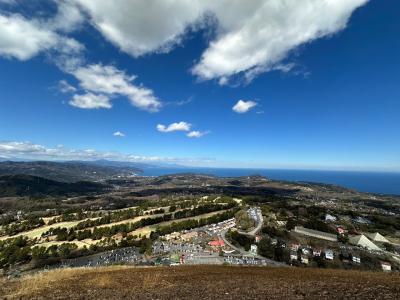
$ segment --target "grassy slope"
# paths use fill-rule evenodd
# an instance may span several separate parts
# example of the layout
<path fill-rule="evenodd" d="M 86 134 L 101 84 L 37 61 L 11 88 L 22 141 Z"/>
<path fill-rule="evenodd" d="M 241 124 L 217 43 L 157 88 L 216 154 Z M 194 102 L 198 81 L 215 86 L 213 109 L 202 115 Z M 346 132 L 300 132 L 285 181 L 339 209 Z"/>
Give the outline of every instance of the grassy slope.
<path fill-rule="evenodd" d="M 28 231 L 22 232 L 12 236 L 2 236 L 1 235 L 0 240 L 4 240 L 10 238 L 14 238 L 20 236 L 25 236 L 29 238 L 40 238 L 42 234 L 43 233 L 47 231 L 51 228 L 61 228 L 61 227 L 69 229 L 75 226 L 79 223 L 85 220 L 90 220 L 88 219 L 84 219 L 82 220 L 74 221 L 70 221 L 55 223 L 51 225 L 45 225 Z M 96 218 L 92 218 L 91 220 L 98 219 Z"/>
<path fill-rule="evenodd" d="M 351 271 L 312 269 L 272 268 L 250 267 L 206 266 L 195 266 L 193 267 L 165 267 L 149 268 L 117 267 L 56 270 L 12 280 L 0 279 L 0 294 L 9 299 L 126 299 L 279 299 L 397 299 L 400 294 L 400 276 L 395 274 L 374 273 Z"/>

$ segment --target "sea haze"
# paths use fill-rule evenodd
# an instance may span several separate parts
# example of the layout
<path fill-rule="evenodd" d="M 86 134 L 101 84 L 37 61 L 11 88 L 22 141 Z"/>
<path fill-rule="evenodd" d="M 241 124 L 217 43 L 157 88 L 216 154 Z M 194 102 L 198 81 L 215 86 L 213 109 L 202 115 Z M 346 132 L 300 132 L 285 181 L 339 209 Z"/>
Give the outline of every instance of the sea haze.
<path fill-rule="evenodd" d="M 364 192 L 400 195 L 400 173 L 382 172 L 366 172 L 344 171 L 301 170 L 256 169 L 213 168 L 146 168 L 142 175 L 147 176 L 156 176 L 180 173 L 192 173 L 209 174 L 222 177 L 233 177 L 255 175 L 261 175 L 274 180 L 299 181 L 303 181 L 338 185 Z"/>

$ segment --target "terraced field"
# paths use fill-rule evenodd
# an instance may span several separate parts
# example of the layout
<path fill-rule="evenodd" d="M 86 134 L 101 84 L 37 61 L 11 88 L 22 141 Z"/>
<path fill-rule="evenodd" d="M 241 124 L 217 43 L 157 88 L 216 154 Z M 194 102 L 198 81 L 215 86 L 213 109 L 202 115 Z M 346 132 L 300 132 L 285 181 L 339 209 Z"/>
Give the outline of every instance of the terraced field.
<path fill-rule="evenodd" d="M 91 219 L 87 219 L 75 221 L 71 221 L 55 223 L 56 224 L 42 226 L 28 231 L 22 232 L 18 234 L 11 236 L 0 236 L 0 240 L 4 240 L 10 238 L 14 238 L 20 236 L 25 236 L 32 239 L 35 238 L 40 238 L 42 234 L 49 230 L 51 228 L 67 228 L 67 229 L 71 228 L 75 226 L 79 223 L 85 220 L 94 220 L 97 218 L 93 218 Z"/>
<path fill-rule="evenodd" d="M 175 222 L 179 222 L 187 220 L 198 220 L 208 218 L 215 215 L 225 212 L 227 211 L 225 210 L 219 210 L 221 211 L 217 211 L 192 217 L 177 219 L 169 221 L 167 221 L 143 227 L 129 233 L 129 235 L 139 235 L 148 237 L 151 232 L 156 230 L 158 228 L 156 227 L 166 226 L 171 224 Z"/>
<path fill-rule="evenodd" d="M 207 266 L 192 266 L 188 267 L 153 267 L 145 268 L 123 267 L 114 267 L 58 270 L 26 276 L 19 279 L 0 279 L 0 294 L 5 299 L 391 299 L 399 299 L 400 291 L 400 276 L 396 274 L 390 274 L 337 270 L 286 268 Z"/>

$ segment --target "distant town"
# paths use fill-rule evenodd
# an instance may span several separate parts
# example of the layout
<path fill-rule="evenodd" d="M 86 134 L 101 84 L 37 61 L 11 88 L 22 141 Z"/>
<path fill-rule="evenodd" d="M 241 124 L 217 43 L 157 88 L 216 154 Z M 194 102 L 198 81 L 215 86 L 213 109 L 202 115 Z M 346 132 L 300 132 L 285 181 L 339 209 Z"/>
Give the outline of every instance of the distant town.
<path fill-rule="evenodd" d="M 96 191 L 60 190 L 57 196 L 47 191 L 37 191 L 42 178 L 33 176 L 23 192 L 0 197 L 0 267 L 4 275 L 13 277 L 28 271 L 74 267 L 94 267 L 116 265 L 157 266 L 202 265 L 229 265 L 370 270 L 386 272 L 398 272 L 400 268 L 400 202 L 398 197 L 363 193 L 335 186 L 309 183 L 272 181 L 260 176 L 225 178 L 192 174 L 179 174 L 157 177 L 129 176 L 116 176 L 96 182 Z M 11 178 L 15 184 L 28 178 L 15 175 L 2 179 L 4 183 Z M 55 185 L 57 181 L 46 180 L 47 187 Z M 69 184 L 62 189 L 73 187 Z"/>

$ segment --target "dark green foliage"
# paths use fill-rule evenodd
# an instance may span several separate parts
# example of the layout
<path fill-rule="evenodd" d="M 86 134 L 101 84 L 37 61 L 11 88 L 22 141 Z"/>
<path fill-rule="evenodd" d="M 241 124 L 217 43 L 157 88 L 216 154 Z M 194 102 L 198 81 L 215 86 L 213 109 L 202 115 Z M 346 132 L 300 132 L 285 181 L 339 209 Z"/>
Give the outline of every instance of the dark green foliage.
<path fill-rule="evenodd" d="M 34 217 L 35 216 L 30 216 L 25 220 L 20 222 L 12 223 L 8 225 L 4 226 L 3 230 L 5 234 L 10 235 L 10 236 L 18 234 L 18 233 L 33 229 L 44 225 L 44 222 L 42 218 Z"/>
<path fill-rule="evenodd" d="M 319 219 L 314 218 L 310 218 L 304 225 L 305 228 L 326 232 L 334 234 L 336 234 L 336 233 L 335 229 L 328 225 L 324 222 Z"/>
<path fill-rule="evenodd" d="M 255 243 L 254 242 L 254 238 L 250 237 L 246 235 L 240 234 L 239 232 L 230 230 L 230 231 L 227 232 L 226 236 L 234 245 L 243 247 L 247 252 L 250 248 L 251 244 Z"/>
<path fill-rule="evenodd" d="M 23 162 L 17 162 L 7 161 L 5 162 L 0 162 L 0 176 L 7 175 L 25 175 L 41 177 L 57 181 L 66 182 L 95 181 L 100 179 L 109 178 L 117 175 L 136 173 L 140 172 L 141 170 L 133 166 L 113 165 L 104 165 L 94 162 L 53 162 L 45 161 Z"/>
<path fill-rule="evenodd" d="M 262 227 L 262 232 L 270 236 L 271 237 L 276 237 L 283 238 L 287 237 L 287 232 L 283 230 L 281 230 L 273 226 L 267 226 L 269 225 Z"/>
<path fill-rule="evenodd" d="M 52 196 L 70 196 L 81 195 L 105 191 L 109 187 L 98 183 L 90 182 L 82 182 L 68 183 L 55 181 L 39 177 L 24 175 L 9 175 L 0 177 L 0 196 L 5 197 L 10 196 L 37 196 L 35 197 L 51 195 Z"/>
<path fill-rule="evenodd" d="M 280 242 L 279 241 L 276 245 L 272 245 L 270 239 L 266 238 L 262 238 L 260 242 L 258 244 L 258 254 L 264 257 L 277 261 L 284 262 L 288 262 L 289 260 L 289 251 L 282 247 Z"/>

